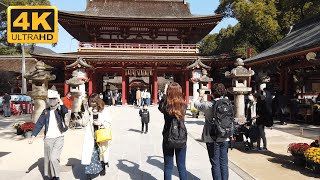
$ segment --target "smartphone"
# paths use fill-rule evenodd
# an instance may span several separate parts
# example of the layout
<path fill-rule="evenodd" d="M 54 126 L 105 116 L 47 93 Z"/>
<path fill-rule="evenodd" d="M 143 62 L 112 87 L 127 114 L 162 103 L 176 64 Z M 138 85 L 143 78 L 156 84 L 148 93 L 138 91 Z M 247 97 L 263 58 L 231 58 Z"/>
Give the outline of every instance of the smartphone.
<path fill-rule="evenodd" d="M 204 93 L 209 95 L 210 93 L 210 91 L 204 91 L 206 92 Z"/>

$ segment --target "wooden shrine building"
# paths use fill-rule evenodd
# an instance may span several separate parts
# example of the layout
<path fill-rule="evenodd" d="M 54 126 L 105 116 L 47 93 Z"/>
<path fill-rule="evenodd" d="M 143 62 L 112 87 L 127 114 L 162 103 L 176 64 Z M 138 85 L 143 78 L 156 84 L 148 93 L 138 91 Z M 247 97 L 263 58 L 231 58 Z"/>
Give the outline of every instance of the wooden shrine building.
<path fill-rule="evenodd" d="M 133 79 L 149 78 L 148 89 L 152 92 L 153 103 L 157 104 L 158 82 L 158 78 L 163 77 L 172 76 L 174 80 L 182 85 L 187 102 L 189 101 L 190 89 L 191 85 L 189 83 L 192 73 L 192 69 L 186 68 L 200 60 L 206 66 L 210 66 L 222 67 L 233 63 L 228 56 L 200 56 L 197 43 L 209 33 L 222 20 L 223 16 L 219 15 L 197 16 L 190 13 L 189 5 L 182 0 L 87 0 L 87 6 L 85 11 L 79 12 L 59 11 L 59 23 L 76 39 L 80 42 L 78 51 L 73 53 L 51 54 L 32 54 L 33 57 L 44 62 L 49 65 L 63 71 L 64 77 L 64 81 L 54 85 L 58 87 L 64 86 L 64 92 L 68 91 L 68 86 L 64 83 L 68 78 L 69 79 L 74 68 L 84 68 L 88 75 L 88 93 L 104 91 L 104 77 L 109 76 L 121 76 L 121 81 L 122 103 L 126 104 L 128 99 L 129 87 L 132 83 Z"/>

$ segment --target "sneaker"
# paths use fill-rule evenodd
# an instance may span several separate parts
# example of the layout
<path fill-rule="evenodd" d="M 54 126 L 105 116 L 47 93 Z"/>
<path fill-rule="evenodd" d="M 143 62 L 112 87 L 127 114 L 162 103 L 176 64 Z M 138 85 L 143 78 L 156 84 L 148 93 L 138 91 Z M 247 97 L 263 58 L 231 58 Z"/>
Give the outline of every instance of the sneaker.
<path fill-rule="evenodd" d="M 147 134 L 149 132 L 147 131 L 143 133 Z"/>

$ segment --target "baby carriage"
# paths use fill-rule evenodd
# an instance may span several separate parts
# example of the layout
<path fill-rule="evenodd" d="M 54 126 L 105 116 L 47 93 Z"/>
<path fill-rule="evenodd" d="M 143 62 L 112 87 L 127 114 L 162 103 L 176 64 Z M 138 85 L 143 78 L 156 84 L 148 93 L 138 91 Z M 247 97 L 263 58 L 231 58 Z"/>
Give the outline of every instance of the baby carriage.
<path fill-rule="evenodd" d="M 245 151 L 249 151 L 249 150 L 253 149 L 253 144 L 255 141 L 256 143 L 259 136 L 259 132 L 258 128 L 256 124 L 251 122 L 248 122 L 242 125 L 239 125 L 237 129 L 237 132 L 234 137 L 236 143 L 243 143 L 244 149 Z"/>

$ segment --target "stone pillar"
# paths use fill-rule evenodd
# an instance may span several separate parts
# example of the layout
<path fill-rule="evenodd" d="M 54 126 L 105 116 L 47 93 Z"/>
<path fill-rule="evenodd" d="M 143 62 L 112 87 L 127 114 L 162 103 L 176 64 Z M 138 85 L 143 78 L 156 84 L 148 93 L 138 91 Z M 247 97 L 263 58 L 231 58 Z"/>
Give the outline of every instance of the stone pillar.
<path fill-rule="evenodd" d="M 239 124 L 243 124 L 246 122 L 245 113 L 245 104 L 244 95 L 251 91 L 253 89 L 250 87 L 248 87 L 248 83 L 249 77 L 253 76 L 254 75 L 254 71 L 253 70 L 249 70 L 243 67 L 244 65 L 243 60 L 239 58 L 238 57 L 235 64 L 236 68 L 233 69 L 229 72 L 228 70 L 224 75 L 228 78 L 232 78 L 232 86 L 234 86 L 230 88 L 230 92 L 235 95 L 234 96 L 235 102 L 234 100 L 235 110 L 235 117 Z"/>
<path fill-rule="evenodd" d="M 153 103 L 155 106 L 158 102 L 158 79 L 157 72 L 158 71 L 154 70 L 153 75 Z"/>
<path fill-rule="evenodd" d="M 126 79 L 125 70 L 122 70 L 122 105 L 126 105 L 127 104 L 126 93 Z"/>
<path fill-rule="evenodd" d="M 25 78 L 32 81 L 32 91 L 27 92 L 28 96 L 32 97 L 34 103 L 33 122 L 35 122 L 36 123 L 44 109 L 46 108 L 46 101 L 48 93 L 48 81 L 54 80 L 56 77 L 55 75 L 51 75 L 49 70 L 46 70 L 44 62 L 38 61 L 36 65 L 36 70 L 30 73 L 25 75 Z"/>
<path fill-rule="evenodd" d="M 199 82 L 194 82 L 193 85 L 193 102 L 194 102 L 198 99 L 199 95 L 198 91 L 199 89 Z"/>
<path fill-rule="evenodd" d="M 70 92 L 74 99 L 72 106 L 72 112 L 80 112 L 80 106 L 82 99 L 79 97 L 82 97 L 83 91 L 82 93 L 81 87 L 83 87 L 84 83 L 84 81 L 80 80 L 79 75 L 80 73 L 81 75 L 81 71 L 77 70 L 74 70 L 72 74 L 73 77 L 70 79 L 66 81 L 66 85 L 67 83 L 70 87 Z"/>
<path fill-rule="evenodd" d="M 234 94 L 234 103 L 236 108 L 235 109 L 235 117 L 237 117 L 238 118 L 240 122 L 244 122 L 246 118 L 245 117 L 245 107 L 244 94 Z"/>

